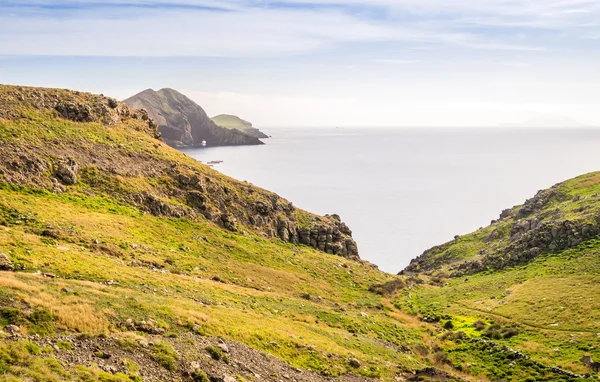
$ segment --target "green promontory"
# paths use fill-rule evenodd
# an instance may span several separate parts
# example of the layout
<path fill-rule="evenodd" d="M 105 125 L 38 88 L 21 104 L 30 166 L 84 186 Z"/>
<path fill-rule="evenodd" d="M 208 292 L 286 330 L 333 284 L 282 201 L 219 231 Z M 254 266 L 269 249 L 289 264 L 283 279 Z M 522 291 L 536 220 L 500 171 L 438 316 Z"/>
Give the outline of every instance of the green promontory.
<path fill-rule="evenodd" d="M 269 136 L 265 134 L 258 129 L 253 127 L 252 123 L 242 119 L 237 116 L 225 114 L 220 114 L 222 115 L 215 116 L 211 118 L 214 123 L 221 127 L 231 129 L 236 129 L 254 137 L 259 138 L 269 138 Z"/>

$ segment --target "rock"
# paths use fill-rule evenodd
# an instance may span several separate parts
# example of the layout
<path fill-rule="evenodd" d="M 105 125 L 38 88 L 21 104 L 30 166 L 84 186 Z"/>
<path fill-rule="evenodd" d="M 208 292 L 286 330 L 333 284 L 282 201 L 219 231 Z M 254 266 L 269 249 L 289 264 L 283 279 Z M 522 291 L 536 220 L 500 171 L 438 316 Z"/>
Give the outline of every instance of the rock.
<path fill-rule="evenodd" d="M 351 367 L 356 368 L 360 368 L 361 366 L 360 362 L 355 358 L 350 358 L 348 361 L 348 363 Z"/>
<path fill-rule="evenodd" d="M 590 366 L 593 362 L 592 358 L 589 356 L 583 356 L 580 360 L 581 362 L 587 366 Z"/>
<path fill-rule="evenodd" d="M 68 159 L 59 163 L 55 171 L 55 175 L 63 184 L 68 185 L 74 185 L 77 181 L 77 174 L 78 166 L 76 162 L 72 159 Z"/>
<path fill-rule="evenodd" d="M 205 203 L 206 201 L 205 197 L 201 191 L 194 190 L 192 191 L 188 191 L 186 197 L 188 204 L 193 207 L 201 210 L 205 208 Z"/>
<path fill-rule="evenodd" d="M 51 278 L 56 278 L 56 275 L 51 273 L 44 273 L 42 274 L 44 277 Z"/>
<path fill-rule="evenodd" d="M 217 345 L 223 352 L 228 353 L 229 351 L 229 350 L 228 346 L 224 343 L 220 343 Z"/>
<path fill-rule="evenodd" d="M 232 130 L 217 126 L 206 114 L 202 107 L 184 95 L 172 89 L 162 89 L 158 91 L 148 89 L 123 101 L 133 109 L 144 109 L 148 111 L 144 118 L 149 117 L 157 123 L 159 131 L 167 144 L 174 147 L 193 147 L 201 146 L 204 140 L 208 146 L 239 145 L 259 145 L 264 143 L 258 139 L 237 130 Z"/>
<path fill-rule="evenodd" d="M 20 327 L 16 325 L 9 325 L 5 326 L 6 331 L 7 330 L 11 336 L 15 336 L 19 335 L 20 331 Z"/>
<path fill-rule="evenodd" d="M 222 226 L 226 229 L 230 231 L 236 231 L 236 225 L 237 219 L 234 215 L 229 213 L 226 213 L 221 215 L 221 220 Z"/>
<path fill-rule="evenodd" d="M 61 292 L 70 294 L 74 294 L 76 293 L 75 290 L 64 287 L 61 290 Z"/>
<path fill-rule="evenodd" d="M 5 271 L 14 271 L 14 266 L 12 262 L 9 257 L 5 254 L 4 253 L 0 253 L 0 270 Z"/>

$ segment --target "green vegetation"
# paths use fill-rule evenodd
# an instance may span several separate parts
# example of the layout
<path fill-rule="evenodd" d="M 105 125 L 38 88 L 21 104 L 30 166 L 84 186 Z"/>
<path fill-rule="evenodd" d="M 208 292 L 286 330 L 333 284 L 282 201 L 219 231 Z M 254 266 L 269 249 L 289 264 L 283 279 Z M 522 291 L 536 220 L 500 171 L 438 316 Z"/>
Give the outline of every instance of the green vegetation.
<path fill-rule="evenodd" d="M 242 119 L 237 116 L 225 114 L 221 114 L 213 117 L 211 119 L 217 126 L 229 129 L 235 129 L 257 138 L 267 138 L 268 136 L 263 133 L 259 130 L 253 127 L 252 123 Z"/>
<path fill-rule="evenodd" d="M 151 352 L 153 357 L 166 369 L 170 371 L 175 371 L 177 367 L 178 354 L 173 347 L 169 344 L 164 342 L 153 344 Z"/>
<path fill-rule="evenodd" d="M 150 123 L 142 118 L 129 118 L 124 110 L 101 115 L 103 101 L 81 93 L 74 96 L 56 91 L 56 102 L 99 105 L 97 119 L 76 122 L 62 117 L 52 108 L 17 100 L 14 87 L 0 87 L 0 109 L 9 107 L 10 113 L 0 113 L 0 195 L 0 251 L 11 260 L 15 272 L 0 272 L 0 326 L 17 325 L 21 334 L 37 334 L 52 340 L 55 351 L 32 340 L 13 338 L 0 341 L 0 373 L 6 380 L 66 380 L 139 381 L 147 365 L 136 358 L 146 354 L 156 363 L 152 366 L 173 378 L 187 372 L 197 381 L 210 380 L 206 366 L 232 367 L 235 352 L 226 353 L 206 339 L 224 338 L 273 356 L 295 367 L 332 377 L 347 373 L 393 381 L 400 373 L 425 379 L 433 376 L 419 373 L 432 366 L 451 376 L 463 376 L 482 381 L 577 380 L 551 367 L 579 374 L 596 373 L 580 361 L 583 355 L 600 360 L 600 239 L 593 237 L 521 261 L 461 274 L 458 268 L 462 263 L 494 256 L 516 242 L 510 233 L 522 218 L 555 225 L 568 220 L 594 225 L 600 189 L 600 174 L 591 174 L 561 184 L 528 215 L 517 219 L 519 207 L 491 226 L 436 248 L 413 275 L 396 276 L 383 273 L 367 262 L 346 259 L 282 240 L 267 231 L 275 226 L 250 223 L 274 217 L 290 219 L 300 228 L 336 221 L 337 217 L 320 217 L 298 209 L 272 193 L 226 177 L 157 141 Z M 76 354 L 81 349 L 57 337 L 72 334 L 79 340 L 115 345 L 115 349 L 93 348 L 96 362 L 119 360 L 120 372 L 108 373 L 96 367 L 62 366 L 57 357 Z M 77 163 L 75 183 L 58 179 L 59 169 L 69 157 Z M 199 370 L 182 370 L 182 366 L 199 359 L 207 360 Z M 190 204 L 190 191 L 211 190 Z M 234 217 L 225 224 L 221 212 L 223 204 Z"/>

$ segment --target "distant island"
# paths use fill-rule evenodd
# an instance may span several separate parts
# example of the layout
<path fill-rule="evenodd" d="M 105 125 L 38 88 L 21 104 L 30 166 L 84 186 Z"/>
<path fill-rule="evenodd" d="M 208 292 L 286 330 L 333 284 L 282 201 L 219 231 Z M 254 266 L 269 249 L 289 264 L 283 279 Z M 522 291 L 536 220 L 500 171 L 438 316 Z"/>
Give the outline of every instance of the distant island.
<path fill-rule="evenodd" d="M 269 136 L 265 134 L 258 129 L 254 127 L 252 123 L 234 115 L 225 114 L 221 114 L 211 118 L 214 123 L 219 126 L 224 128 L 231 129 L 236 129 L 243 132 L 256 138 L 269 138 Z"/>
<path fill-rule="evenodd" d="M 263 143 L 256 137 L 236 129 L 224 128 L 216 125 L 206 114 L 202 107 L 181 93 L 172 89 L 166 88 L 158 91 L 147 89 L 125 100 L 125 104 L 134 109 L 145 109 L 153 120 L 157 122 L 159 131 L 167 144 L 173 147 L 229 146 L 248 145 L 259 145 Z"/>

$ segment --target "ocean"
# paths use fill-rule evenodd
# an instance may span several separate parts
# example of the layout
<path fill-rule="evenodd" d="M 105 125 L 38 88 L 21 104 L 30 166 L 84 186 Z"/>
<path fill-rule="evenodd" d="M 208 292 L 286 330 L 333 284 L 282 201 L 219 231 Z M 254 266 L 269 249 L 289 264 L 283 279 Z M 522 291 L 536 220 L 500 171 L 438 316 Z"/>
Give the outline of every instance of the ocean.
<path fill-rule="evenodd" d="M 538 190 L 575 176 L 600 169 L 600 129 L 536 129 L 380 128 L 280 128 L 262 130 L 273 136 L 262 146 L 220 147 L 183 150 L 187 154 L 203 162 L 217 160 L 224 161 L 213 168 L 227 175 L 275 192 L 291 201 L 295 206 L 319 214 L 338 213 L 353 231 L 362 258 L 378 265 L 383 271 L 398 273 L 414 258 L 430 247 L 452 240 L 454 236 L 471 232 L 497 218 L 503 209 L 522 203 Z"/>

